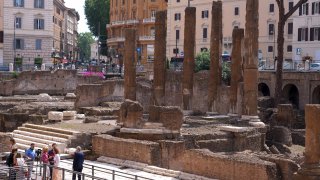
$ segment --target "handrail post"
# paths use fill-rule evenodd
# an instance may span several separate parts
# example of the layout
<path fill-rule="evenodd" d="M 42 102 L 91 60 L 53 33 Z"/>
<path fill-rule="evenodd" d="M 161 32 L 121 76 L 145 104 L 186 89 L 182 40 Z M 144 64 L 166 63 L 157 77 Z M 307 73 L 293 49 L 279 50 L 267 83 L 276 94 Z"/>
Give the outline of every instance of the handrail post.
<path fill-rule="evenodd" d="M 115 170 L 112 170 L 112 180 L 115 180 Z"/>
<path fill-rule="evenodd" d="M 43 173 L 44 179 L 48 178 L 46 177 L 47 173 L 46 170 L 47 172 L 47 165 L 45 164 L 43 164 Z M 42 172 L 40 169 L 40 173 Z M 41 165 L 40 167 L 42 167 Z M 42 174 L 40 174 L 40 175 L 41 175 Z"/>
<path fill-rule="evenodd" d="M 135 176 L 135 180 L 138 180 L 138 176 L 136 174 Z"/>
<path fill-rule="evenodd" d="M 92 165 L 92 180 L 94 180 L 94 165 Z"/>
<path fill-rule="evenodd" d="M 62 180 L 65 180 L 65 169 L 63 167 L 62 172 Z"/>

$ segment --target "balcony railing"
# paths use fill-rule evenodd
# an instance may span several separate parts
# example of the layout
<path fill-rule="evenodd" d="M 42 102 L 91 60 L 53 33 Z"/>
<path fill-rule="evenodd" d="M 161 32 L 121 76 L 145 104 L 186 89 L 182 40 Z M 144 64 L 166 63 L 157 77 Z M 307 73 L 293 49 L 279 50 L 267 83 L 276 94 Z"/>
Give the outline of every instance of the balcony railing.
<path fill-rule="evenodd" d="M 143 19 L 143 23 L 154 23 L 155 21 L 155 17 L 151 17 L 153 18 L 147 18 Z"/>
<path fill-rule="evenodd" d="M 117 42 L 121 42 L 125 41 L 125 38 L 123 37 L 115 37 L 113 38 L 109 38 L 107 39 L 107 43 Z"/>
<path fill-rule="evenodd" d="M 155 40 L 155 36 L 140 36 L 139 39 L 141 41 L 150 41 L 148 40 L 152 41 Z"/>
<path fill-rule="evenodd" d="M 139 22 L 139 20 L 128 20 L 127 19 L 126 24 L 138 24 Z"/>

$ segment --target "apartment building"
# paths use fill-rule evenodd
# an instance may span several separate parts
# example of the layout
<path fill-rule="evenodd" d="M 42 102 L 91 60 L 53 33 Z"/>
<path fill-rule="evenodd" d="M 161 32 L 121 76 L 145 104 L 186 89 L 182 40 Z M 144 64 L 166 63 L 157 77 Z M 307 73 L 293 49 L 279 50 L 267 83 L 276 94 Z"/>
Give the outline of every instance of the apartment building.
<path fill-rule="evenodd" d="M 78 30 L 77 32 L 78 26 L 78 22 L 80 19 L 80 17 L 78 13 L 75 9 L 67 8 L 67 9 L 65 12 L 65 28 L 64 37 L 65 45 L 64 50 L 65 54 L 69 60 L 74 61 L 72 60 L 77 60 L 79 55 L 77 46 Z"/>
<path fill-rule="evenodd" d="M 97 60 L 98 58 L 98 45 L 96 40 L 95 42 L 90 45 L 91 50 L 91 54 L 90 59 L 93 60 Z M 107 56 L 100 55 L 100 61 L 103 62 L 108 62 L 108 60 Z"/>
<path fill-rule="evenodd" d="M 276 51 L 275 50 L 277 46 L 276 41 L 278 16 L 278 8 L 275 0 L 270 0 L 268 1 L 259 1 L 259 52 L 261 59 L 273 60 L 276 55 Z M 184 30 L 184 13 L 185 9 L 188 5 L 188 0 L 168 0 L 167 43 L 167 57 L 183 56 Z M 232 32 L 235 27 L 240 28 L 245 28 L 246 0 L 222 0 L 223 6 L 223 53 L 227 54 L 231 54 L 232 48 Z M 196 8 L 196 43 L 195 52 L 198 53 L 202 51 L 210 49 L 211 22 L 212 8 L 212 0 L 202 0 L 200 1 L 190 1 L 191 6 Z M 286 26 L 285 37 L 285 46 L 292 46 L 292 19 L 289 20 Z M 291 59 L 291 52 L 285 52 L 284 59 Z M 290 6 L 293 1 L 289 0 L 286 5 L 286 8 Z"/>
<path fill-rule="evenodd" d="M 306 60 L 311 60 L 320 62 L 320 0 L 309 0 L 308 2 L 302 5 L 299 9 L 293 16 L 293 28 L 294 32 L 293 39 L 293 58 L 295 62 Z M 294 1 L 297 2 L 297 0 Z"/>
<path fill-rule="evenodd" d="M 56 57 L 60 57 L 63 58 L 64 54 L 64 47 L 65 43 L 64 40 L 65 26 L 64 21 L 66 8 L 64 4 L 65 3 L 64 0 L 53 0 L 54 7 L 53 12 L 52 23 L 53 21 L 53 43 L 52 52 Z"/>
<path fill-rule="evenodd" d="M 52 48 L 53 26 L 52 21 L 53 1 L 35 0 L 6 0 L 4 3 L 3 13 L 4 46 L 3 51 L 4 57 L 3 64 L 6 65 L 13 62 L 17 66 L 21 66 L 25 64 L 34 64 L 37 60 L 39 63 L 39 60 L 45 63 L 50 62 Z"/>
<path fill-rule="evenodd" d="M 166 0 L 110 0 L 110 24 L 107 25 L 108 38 L 107 41 L 108 47 L 116 53 L 119 58 L 123 57 L 124 49 L 124 30 L 127 28 L 133 28 L 137 29 L 137 55 L 138 63 L 146 66 L 144 67 L 151 69 L 153 64 L 154 54 L 154 46 L 155 24 L 155 16 L 157 11 L 166 10 L 167 6 Z"/>
<path fill-rule="evenodd" d="M 3 64 L 3 37 L 4 39 L 3 30 L 3 7 L 4 3 L 3 5 L 3 0 L 1 0 L 0 3 L 0 66 L 4 65 Z"/>

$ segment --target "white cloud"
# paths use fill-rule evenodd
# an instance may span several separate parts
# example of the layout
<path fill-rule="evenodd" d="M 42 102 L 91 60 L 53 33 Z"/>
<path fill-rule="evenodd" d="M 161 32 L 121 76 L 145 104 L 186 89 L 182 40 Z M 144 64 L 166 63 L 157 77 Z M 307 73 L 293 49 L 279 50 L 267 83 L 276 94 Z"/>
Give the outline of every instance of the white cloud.
<path fill-rule="evenodd" d="M 85 0 L 65 0 L 65 6 L 67 6 L 69 8 L 73 8 L 77 10 L 80 16 L 80 19 L 78 27 L 78 32 L 90 32 L 90 30 L 89 30 L 87 25 L 87 21 L 85 17 L 84 10 L 84 4 Z"/>

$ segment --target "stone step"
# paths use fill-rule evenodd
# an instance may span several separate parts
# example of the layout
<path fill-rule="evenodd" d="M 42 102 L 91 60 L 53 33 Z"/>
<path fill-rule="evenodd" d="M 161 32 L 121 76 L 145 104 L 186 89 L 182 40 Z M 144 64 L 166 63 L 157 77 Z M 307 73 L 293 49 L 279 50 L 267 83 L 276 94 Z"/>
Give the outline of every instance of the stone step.
<path fill-rule="evenodd" d="M 36 149 L 41 149 L 41 151 L 43 147 L 47 147 L 52 144 L 46 143 L 40 143 L 36 141 L 36 139 L 32 141 L 18 138 L 14 138 L 17 144 L 24 145 L 28 147 L 29 148 L 31 143 L 34 143 L 36 148 L 34 149 L 38 150 Z M 57 146 L 61 152 L 65 152 L 64 151 L 66 147 L 66 145 L 64 144 L 59 143 L 58 145 L 57 143 Z M 19 149 L 19 146 L 18 147 Z"/>
<path fill-rule="evenodd" d="M 72 135 L 78 134 L 79 132 L 68 130 L 61 129 L 50 127 L 38 125 L 30 124 L 24 124 L 23 126 L 27 128 L 37 129 L 39 130 L 48 131 L 61 134 Z"/>
<path fill-rule="evenodd" d="M 13 138 L 16 138 L 26 140 L 32 142 L 36 143 L 35 144 L 39 143 L 43 144 L 52 145 L 53 143 L 60 144 L 64 144 L 64 143 L 52 141 L 44 139 L 32 137 L 26 136 L 19 134 L 13 134 Z"/>
<path fill-rule="evenodd" d="M 57 142 L 64 143 L 68 141 L 68 139 L 64 138 L 60 138 L 58 137 L 45 135 L 33 133 L 25 131 L 17 130 L 13 131 L 14 136 L 15 135 L 18 134 L 24 136 L 26 136 L 34 138 L 40 138 L 46 140 L 53 141 Z"/>
<path fill-rule="evenodd" d="M 65 138 L 68 139 L 73 137 L 73 135 L 62 134 L 60 133 L 53 132 L 42 130 L 30 128 L 24 127 L 18 127 L 18 130 L 30 132 L 44 135 L 53 136 L 61 138 Z"/>
<path fill-rule="evenodd" d="M 165 129 L 165 127 L 163 127 L 163 123 L 156 123 L 150 122 L 146 122 L 143 127 L 143 129 Z"/>

